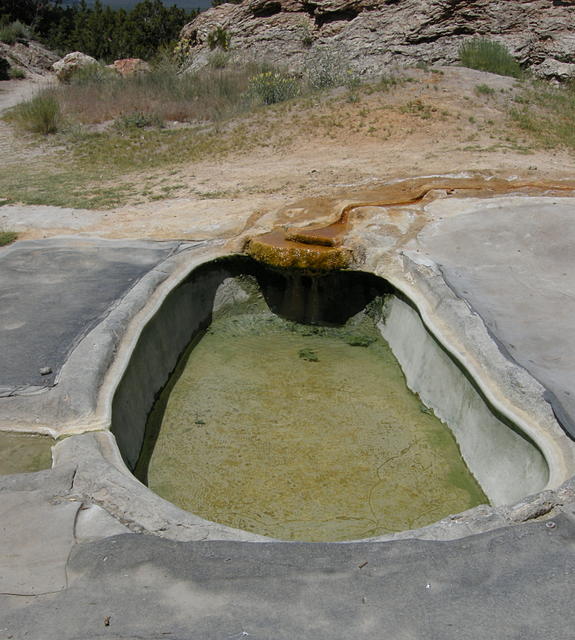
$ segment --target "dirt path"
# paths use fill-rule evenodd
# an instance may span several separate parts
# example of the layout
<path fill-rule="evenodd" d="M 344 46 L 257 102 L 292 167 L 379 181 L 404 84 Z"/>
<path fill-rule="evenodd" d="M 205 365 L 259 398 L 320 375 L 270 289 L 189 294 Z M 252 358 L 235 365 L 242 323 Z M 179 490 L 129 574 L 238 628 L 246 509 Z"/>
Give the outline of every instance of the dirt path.
<path fill-rule="evenodd" d="M 0 81 L 0 115 L 10 108 L 21 102 L 30 98 L 38 91 L 42 88 L 49 85 L 52 80 L 48 77 L 38 77 L 31 79 Z"/>
<path fill-rule="evenodd" d="M 47 77 L 38 76 L 32 79 L 0 81 L 0 157 L 4 162 L 25 161 L 43 151 L 41 143 L 31 146 L 28 141 L 23 141 L 16 131 L 1 118 L 11 108 L 20 103 L 31 98 L 44 87 L 49 86 L 51 79 Z"/>

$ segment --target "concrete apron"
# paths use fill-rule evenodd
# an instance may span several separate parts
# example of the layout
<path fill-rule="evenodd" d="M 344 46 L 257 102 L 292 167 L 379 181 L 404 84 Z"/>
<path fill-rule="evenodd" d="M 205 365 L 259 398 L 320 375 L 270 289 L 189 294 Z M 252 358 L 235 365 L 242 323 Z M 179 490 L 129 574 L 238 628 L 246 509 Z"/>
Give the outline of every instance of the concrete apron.
<path fill-rule="evenodd" d="M 475 469 L 485 466 L 487 470 L 483 483 L 496 482 L 488 492 L 495 506 L 480 506 L 423 528 L 374 538 L 379 541 L 410 538 L 441 540 L 454 539 L 555 513 L 571 500 L 575 485 L 572 479 L 575 467 L 572 444 L 557 423 L 549 406 L 543 399 L 544 389 L 525 371 L 503 356 L 483 326 L 480 318 L 447 287 L 438 271 L 429 263 L 422 264 L 405 255 L 400 268 L 378 270 L 378 275 L 387 278 L 416 305 L 420 315 L 436 340 L 473 379 L 477 388 L 490 405 L 519 428 L 538 446 L 549 466 L 548 482 L 536 494 L 519 500 L 512 505 L 495 491 L 500 477 L 489 468 L 490 457 L 475 462 Z M 147 300 L 130 322 L 120 342 L 117 354 L 100 387 L 95 410 L 88 425 L 61 424 L 59 434 L 78 434 L 60 441 L 53 449 L 54 472 L 75 467 L 70 495 L 80 502 L 98 505 L 133 532 L 145 532 L 180 541 L 203 540 L 235 540 L 267 542 L 271 539 L 204 520 L 160 498 L 137 480 L 124 463 L 114 436 L 110 431 L 113 397 L 127 370 L 142 332 L 158 314 L 167 297 L 198 267 L 225 253 L 220 248 L 192 250 L 179 256 L 170 275 Z M 413 367 L 413 357 L 401 351 L 405 341 L 397 330 L 397 325 L 406 326 L 406 304 L 398 301 L 382 331 L 403 366 L 409 384 L 441 416 L 441 407 L 422 385 L 422 380 L 409 372 Z M 519 485 L 517 496 L 524 496 L 530 491 Z M 169 374 L 169 366 L 167 371 L 158 373 L 161 379 Z M 148 413 L 144 407 L 140 419 Z"/>
<path fill-rule="evenodd" d="M 189 248 L 166 260 L 131 289 L 106 319 L 105 326 L 99 325 L 75 349 L 63 367 L 57 386 L 46 393 L 2 399 L 1 428 L 70 436 L 57 443 L 53 450 L 53 474 L 60 475 L 74 468 L 68 499 L 99 506 L 133 532 L 145 532 L 178 541 L 215 540 L 272 541 L 267 538 L 206 521 L 163 500 L 137 481 L 124 463 L 114 437 L 110 431 L 114 395 L 126 372 L 142 333 L 158 313 L 171 293 L 198 267 L 229 253 L 220 243 L 207 243 Z M 565 507 L 571 510 L 575 491 L 575 461 L 573 445 L 565 435 L 544 398 L 544 388 L 524 370 L 502 354 L 478 315 L 447 285 L 438 267 L 430 260 L 409 251 L 397 253 L 391 261 L 366 245 L 365 270 L 388 280 L 412 302 L 429 333 L 473 380 L 476 387 L 491 406 L 520 429 L 539 447 L 549 466 L 549 478 L 542 490 L 511 505 L 481 506 L 424 528 L 380 537 L 374 540 L 381 541 L 414 538 L 434 540 L 450 540 L 545 516 L 554 516 Z M 383 332 L 392 344 L 409 380 L 409 356 L 401 355 L 401 339 L 394 337 L 393 327 L 383 327 Z M 63 411 L 60 397 L 76 393 L 75 404 Z M 115 326 L 117 340 L 112 343 L 107 335 L 110 326 Z M 410 385 L 424 396 L 419 381 L 413 376 Z M 43 408 L 41 422 L 30 408 Z M 58 399 L 53 403 L 46 401 L 50 393 Z M 96 374 L 85 379 L 85 369 Z M 432 407 L 433 398 L 424 398 Z M 5 400 L 10 405 L 4 412 Z M 50 413 L 50 406 L 59 407 Z"/>

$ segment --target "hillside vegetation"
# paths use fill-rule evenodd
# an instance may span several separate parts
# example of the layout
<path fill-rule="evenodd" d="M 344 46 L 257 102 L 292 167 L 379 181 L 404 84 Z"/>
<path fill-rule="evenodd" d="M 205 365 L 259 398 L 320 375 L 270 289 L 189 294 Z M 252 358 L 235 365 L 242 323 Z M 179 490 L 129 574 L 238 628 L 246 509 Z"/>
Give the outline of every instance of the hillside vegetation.
<path fill-rule="evenodd" d="M 149 60 L 155 56 L 162 48 L 174 44 L 182 27 L 196 15 L 198 11 L 186 11 L 175 6 L 165 7 L 160 0 L 143 0 L 130 11 L 103 6 L 99 0 L 91 7 L 83 0 L 72 6 L 63 7 L 57 0 L 44 1 L 36 0 L 2 0 L 0 7 L 0 40 L 11 44 L 21 38 L 35 37 L 48 47 L 62 55 L 72 51 L 80 51 L 105 62 L 128 57 L 137 57 Z"/>

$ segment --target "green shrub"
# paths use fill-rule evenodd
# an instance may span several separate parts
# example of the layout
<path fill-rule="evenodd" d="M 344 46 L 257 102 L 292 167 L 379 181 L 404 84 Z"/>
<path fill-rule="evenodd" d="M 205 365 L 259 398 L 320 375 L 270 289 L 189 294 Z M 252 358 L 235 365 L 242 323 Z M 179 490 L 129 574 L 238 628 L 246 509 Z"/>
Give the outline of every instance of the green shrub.
<path fill-rule="evenodd" d="M 12 231 L 1 231 L 0 229 L 0 247 L 3 246 L 7 245 L 13 242 L 17 239 L 17 233 Z"/>
<path fill-rule="evenodd" d="M 8 118 L 12 120 L 21 128 L 27 131 L 44 135 L 56 133 L 60 129 L 62 122 L 62 116 L 60 106 L 54 91 L 50 90 L 44 90 L 29 100 L 19 104 L 10 113 Z"/>
<path fill-rule="evenodd" d="M 12 45 L 16 43 L 17 39 L 10 25 L 0 28 L 0 41 L 8 45 Z"/>
<path fill-rule="evenodd" d="M 123 115 L 116 119 L 114 123 L 115 128 L 120 131 L 127 131 L 135 129 L 140 129 L 150 127 L 156 127 L 160 128 L 164 125 L 162 119 L 156 114 L 145 113 L 141 111 L 137 111 L 132 113 Z"/>
<path fill-rule="evenodd" d="M 109 68 L 102 64 L 96 63 L 78 67 L 73 71 L 69 78 L 69 83 L 71 84 L 80 86 L 101 84 L 110 81 L 121 79 L 118 73 L 113 69 Z"/>
<path fill-rule="evenodd" d="M 280 71 L 265 71 L 254 76 L 250 79 L 248 91 L 248 95 L 264 104 L 268 105 L 278 103 L 293 98 L 300 92 L 300 83 L 296 78 Z"/>
<path fill-rule="evenodd" d="M 479 95 L 491 96 L 495 94 L 495 89 L 494 89 L 486 84 L 480 84 L 475 86 L 475 92 L 478 96 Z"/>
<path fill-rule="evenodd" d="M 315 52 L 308 59 L 305 65 L 305 75 L 309 85 L 312 90 L 322 90 L 349 83 L 354 74 L 349 68 L 345 57 L 342 52 L 336 49 L 324 49 L 323 51 Z"/>
<path fill-rule="evenodd" d="M 231 57 L 229 51 L 219 50 L 214 50 L 210 55 L 208 59 L 208 64 L 210 68 L 215 69 L 223 69 L 227 67 L 230 61 Z"/>
<path fill-rule="evenodd" d="M 522 70 L 519 64 L 509 52 L 505 46 L 500 43 L 484 38 L 475 38 L 463 43 L 459 49 L 459 58 L 462 65 L 469 68 L 494 73 L 500 75 L 509 76 L 519 78 L 522 74 Z"/>
<path fill-rule="evenodd" d="M 10 74 L 10 66 L 9 61 L 2 57 L 0 57 L 0 80 L 6 80 L 10 79 L 9 72 Z"/>
<path fill-rule="evenodd" d="M 29 40 L 31 36 L 29 29 L 25 25 L 18 21 L 0 27 L 0 41 L 6 44 L 12 45 L 21 40 Z"/>
<path fill-rule="evenodd" d="M 16 67 L 10 67 L 8 71 L 8 78 L 11 79 L 23 79 L 27 76 L 24 70 L 20 68 Z"/>
<path fill-rule="evenodd" d="M 224 27 L 218 26 L 208 34 L 207 43 L 211 51 L 217 48 L 223 49 L 221 50 L 226 51 L 230 48 L 231 37 L 228 31 Z"/>

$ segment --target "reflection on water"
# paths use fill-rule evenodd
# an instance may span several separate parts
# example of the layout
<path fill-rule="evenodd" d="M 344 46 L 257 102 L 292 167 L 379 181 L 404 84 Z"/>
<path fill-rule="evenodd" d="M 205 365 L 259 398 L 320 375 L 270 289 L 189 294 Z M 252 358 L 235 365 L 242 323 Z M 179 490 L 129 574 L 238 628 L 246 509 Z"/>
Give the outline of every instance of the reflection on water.
<path fill-rule="evenodd" d="M 165 391 L 150 418 L 148 452 L 144 454 L 137 473 L 146 478 L 151 489 L 166 499 L 209 520 L 281 539 L 311 541 L 334 541 L 368 537 L 421 526 L 488 501 L 463 462 L 451 432 L 406 387 L 400 367 L 372 321 L 365 315 L 341 328 L 308 327 L 281 320 L 263 308 L 250 308 L 241 313 L 216 319 L 205 336 L 191 349 L 174 384 Z"/>
<path fill-rule="evenodd" d="M 53 439 L 47 436 L 34 435 L 8 432 L 0 432 L 0 475 L 38 471 L 44 469 L 49 469 L 51 465 L 51 446 L 55 443 Z"/>

